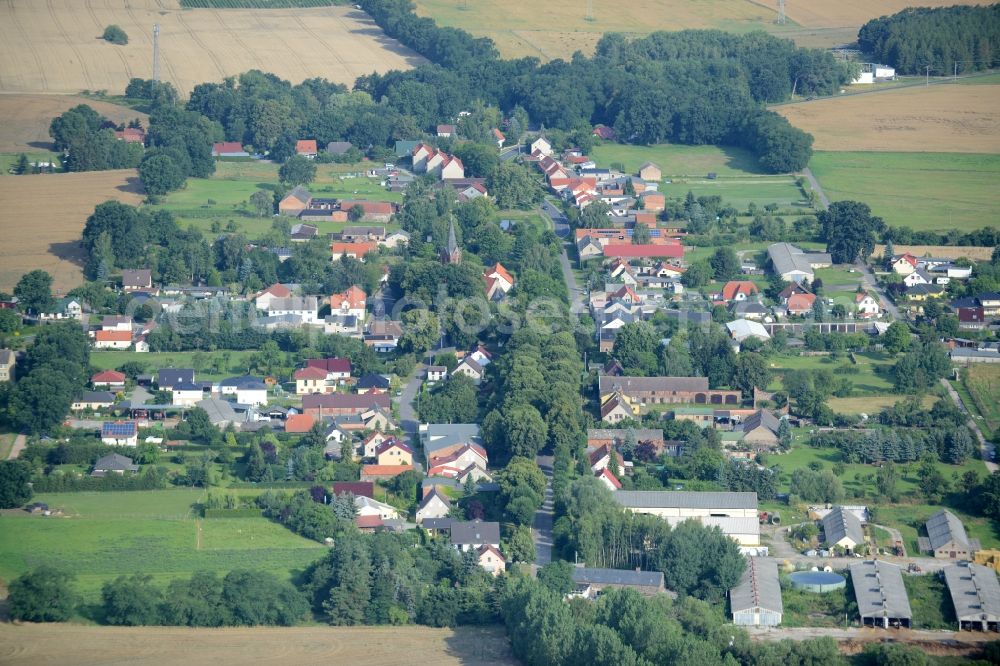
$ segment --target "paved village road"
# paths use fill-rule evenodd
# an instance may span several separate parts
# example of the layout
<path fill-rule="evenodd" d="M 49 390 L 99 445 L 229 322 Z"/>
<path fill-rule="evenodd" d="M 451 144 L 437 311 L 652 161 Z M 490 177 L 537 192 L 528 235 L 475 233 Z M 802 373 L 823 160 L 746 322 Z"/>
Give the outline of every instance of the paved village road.
<path fill-rule="evenodd" d="M 961 397 L 947 379 L 942 378 L 940 382 L 947 390 L 952 400 L 956 405 L 968 418 L 967 424 L 973 431 L 979 443 L 982 458 L 988 471 L 992 473 L 1000 469 L 997 463 L 993 461 L 994 455 L 994 448 L 986 439 Z"/>
<path fill-rule="evenodd" d="M 807 167 L 803 169 L 802 174 L 809 182 L 813 190 L 817 192 L 822 206 L 824 210 L 828 209 L 830 205 L 830 201 L 816 178 L 809 168 Z"/>
<path fill-rule="evenodd" d="M 869 266 L 864 262 L 857 262 L 855 265 L 856 269 L 862 273 L 862 283 L 864 288 L 878 297 L 881 306 L 887 310 L 895 320 L 901 319 L 901 313 L 894 303 L 890 300 L 884 290 L 879 286 L 874 274 Z"/>
<path fill-rule="evenodd" d="M 417 363 L 402 391 L 401 395 L 397 399 L 399 408 L 400 426 L 411 438 L 411 446 L 415 447 L 419 420 L 414 405 L 417 394 L 422 382 L 421 374 L 422 370 L 422 363 Z"/>
<path fill-rule="evenodd" d="M 535 546 L 536 557 L 535 562 L 536 566 L 540 567 L 551 562 L 553 541 L 552 537 L 553 517 L 554 508 L 553 503 L 552 477 L 553 467 L 553 456 L 538 455 L 535 462 L 542 470 L 546 477 L 546 486 L 543 504 L 535 514 L 532 529 L 532 535 Z"/>

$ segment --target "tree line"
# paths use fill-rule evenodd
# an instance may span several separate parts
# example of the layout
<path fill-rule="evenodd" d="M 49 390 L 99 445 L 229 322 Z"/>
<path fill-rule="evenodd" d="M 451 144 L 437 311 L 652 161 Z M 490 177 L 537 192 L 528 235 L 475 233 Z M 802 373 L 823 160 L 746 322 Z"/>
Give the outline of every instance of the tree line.
<path fill-rule="evenodd" d="M 1000 3 L 987 6 L 920 7 L 906 9 L 898 13 L 871 20 L 860 28 L 858 38 L 859 47 L 878 61 L 893 66 L 899 74 L 924 74 L 928 65 L 936 75 L 952 75 L 955 71 L 964 72 L 986 70 L 1000 65 Z"/>

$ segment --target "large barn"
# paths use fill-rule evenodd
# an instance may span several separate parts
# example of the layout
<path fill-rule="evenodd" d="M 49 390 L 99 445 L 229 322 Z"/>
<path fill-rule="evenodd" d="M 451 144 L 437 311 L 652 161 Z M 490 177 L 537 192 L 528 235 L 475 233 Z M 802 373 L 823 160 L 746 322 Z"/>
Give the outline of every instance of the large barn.
<path fill-rule="evenodd" d="M 949 566 L 944 569 L 944 576 L 951 596 L 960 630 L 965 629 L 984 631 L 1000 631 L 1000 584 L 997 580 L 996 571 L 983 565 L 971 564 Z"/>
<path fill-rule="evenodd" d="M 744 626 L 777 626 L 781 624 L 783 613 L 783 607 L 777 567 L 774 560 L 763 558 L 751 557 L 738 585 L 730 590 L 730 608 L 734 624 Z"/>
<path fill-rule="evenodd" d="M 912 613 L 903 581 L 900 567 L 886 562 L 876 560 L 862 562 L 850 567 L 851 578 L 862 626 L 888 628 L 893 627 L 912 628 Z"/>

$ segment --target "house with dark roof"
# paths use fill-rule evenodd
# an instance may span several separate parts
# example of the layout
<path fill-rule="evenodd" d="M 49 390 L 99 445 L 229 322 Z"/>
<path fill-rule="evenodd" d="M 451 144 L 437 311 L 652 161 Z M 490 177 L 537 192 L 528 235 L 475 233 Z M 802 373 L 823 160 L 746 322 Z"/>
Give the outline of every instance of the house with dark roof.
<path fill-rule="evenodd" d="M 437 519 L 449 517 L 452 506 L 450 501 L 447 496 L 436 487 L 433 487 L 429 493 L 425 494 L 416 511 L 416 523 L 422 524 L 429 519 Z"/>
<path fill-rule="evenodd" d="M 355 384 L 355 391 L 360 394 L 389 391 L 390 383 L 389 379 L 381 375 L 370 373 L 359 378 Z"/>
<path fill-rule="evenodd" d="M 100 478 L 104 477 L 110 474 L 124 475 L 126 473 L 134 473 L 139 470 L 139 466 L 134 464 L 132 459 L 118 454 L 112 454 L 107 456 L 102 457 L 96 461 L 90 476 Z"/>
<path fill-rule="evenodd" d="M 479 519 L 471 521 L 453 522 L 451 526 L 451 543 L 453 547 L 464 552 L 477 549 L 487 545 L 499 548 L 500 542 L 499 522 L 485 522 Z"/>
<path fill-rule="evenodd" d="M 886 628 L 895 627 L 908 628 L 912 626 L 913 616 L 902 576 L 901 567 L 887 562 L 875 560 L 858 563 L 850 567 L 850 574 L 862 626 Z"/>
<path fill-rule="evenodd" d="M 572 595 L 591 599 L 595 599 L 604 589 L 632 589 L 645 596 L 651 596 L 659 594 L 666 594 L 664 573 L 660 572 L 583 567 L 574 567 L 571 573 L 576 589 Z"/>
<path fill-rule="evenodd" d="M 115 395 L 108 391 L 90 391 L 84 393 L 73 401 L 70 409 L 74 411 L 104 409 L 111 407 L 115 402 Z"/>
<path fill-rule="evenodd" d="M 741 429 L 742 434 L 741 441 L 758 449 L 767 449 L 777 447 L 779 443 L 778 433 L 780 426 L 781 420 L 768 410 L 761 409 L 744 420 Z"/>
<path fill-rule="evenodd" d="M 335 393 L 331 394 L 312 394 L 303 396 L 302 401 L 303 412 L 317 418 L 360 415 L 374 408 L 389 411 L 391 407 L 389 395 L 383 394 L 366 394 L 362 395 Z"/>
<path fill-rule="evenodd" d="M 178 384 L 193 384 L 195 380 L 195 371 L 192 369 L 180 369 L 166 368 L 158 370 L 157 377 L 157 386 L 159 390 L 170 391 Z"/>
<path fill-rule="evenodd" d="M 945 567 L 943 573 L 951 598 L 960 630 L 985 631 L 1000 631 L 1000 584 L 997 580 L 997 574 L 995 570 L 979 564 L 968 563 Z"/>
<path fill-rule="evenodd" d="M 129 292 L 143 291 L 152 289 L 151 269 L 124 269 L 122 272 L 122 287 L 124 291 Z"/>
<path fill-rule="evenodd" d="M 332 155 L 343 155 L 350 151 L 353 147 L 352 143 L 344 141 L 336 141 L 327 143 L 326 152 Z"/>

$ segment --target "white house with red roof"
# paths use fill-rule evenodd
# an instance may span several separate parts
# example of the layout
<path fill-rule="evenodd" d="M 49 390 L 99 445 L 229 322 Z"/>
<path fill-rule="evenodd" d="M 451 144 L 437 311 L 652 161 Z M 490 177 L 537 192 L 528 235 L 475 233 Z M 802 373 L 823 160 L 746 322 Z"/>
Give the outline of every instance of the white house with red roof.
<path fill-rule="evenodd" d="M 855 304 L 857 316 L 867 318 L 880 316 L 881 312 L 881 307 L 879 301 L 867 292 L 862 292 L 855 295 Z"/>
<path fill-rule="evenodd" d="M 476 555 L 479 566 L 492 575 L 497 576 L 506 570 L 506 561 L 499 549 L 489 544 L 480 547 L 476 551 Z"/>
<path fill-rule="evenodd" d="M 505 135 L 497 128 L 492 128 L 491 133 L 498 146 L 498 148 L 502 149 L 504 142 L 505 144 L 506 139 Z"/>
<path fill-rule="evenodd" d="M 486 295 L 489 300 L 498 301 L 503 299 L 515 285 L 514 277 L 498 262 L 492 268 L 488 268 L 484 274 L 484 278 L 486 285 Z"/>
<path fill-rule="evenodd" d="M 292 294 L 291 290 L 286 286 L 280 283 L 275 283 L 255 295 L 254 300 L 255 307 L 259 310 L 265 311 L 269 310 L 273 299 L 280 298 L 290 298 Z"/>
<path fill-rule="evenodd" d="M 436 153 L 436 149 L 424 143 L 420 143 L 412 149 L 411 156 L 412 164 L 414 172 L 426 172 L 427 168 L 427 161 L 432 154 Z"/>
<path fill-rule="evenodd" d="M 394 440 L 395 438 L 378 431 L 374 431 L 362 441 L 359 451 L 362 458 L 376 458 L 378 449 L 386 442 Z"/>
<path fill-rule="evenodd" d="M 485 450 L 479 444 L 466 443 L 452 447 L 448 447 L 430 457 L 428 461 L 428 476 L 440 476 L 448 478 L 456 478 L 464 475 L 472 467 L 477 468 L 485 474 L 488 461 L 488 457 Z"/>
<path fill-rule="evenodd" d="M 446 153 L 440 167 L 440 179 L 445 180 L 465 179 L 464 165 L 460 158 Z"/>
<path fill-rule="evenodd" d="M 124 373 L 113 370 L 106 370 L 94 374 L 91 378 L 91 383 L 94 388 L 102 387 L 106 387 L 111 390 L 119 390 L 125 388 L 127 377 Z"/>
<path fill-rule="evenodd" d="M 331 315 L 349 316 L 353 316 L 361 320 L 365 318 L 367 296 L 365 292 L 356 286 L 352 286 L 340 294 L 334 294 L 330 296 Z"/>
<path fill-rule="evenodd" d="M 622 489 L 622 484 L 607 467 L 596 472 L 595 475 L 608 489 L 613 491 Z"/>
<path fill-rule="evenodd" d="M 324 369 L 315 367 L 306 367 L 296 370 L 293 375 L 293 378 L 296 383 L 296 395 L 305 395 L 319 393 L 329 393 L 334 389 L 327 382 L 327 374 Z"/>
<path fill-rule="evenodd" d="M 350 359 L 335 357 L 334 358 L 314 359 L 308 359 L 306 362 L 306 367 L 310 367 L 319 368 L 325 370 L 327 374 L 327 380 L 333 382 L 340 382 L 350 378 L 352 367 Z"/>
<path fill-rule="evenodd" d="M 917 270 L 918 264 L 918 260 L 912 255 L 908 253 L 903 254 L 893 258 L 891 265 L 893 271 L 899 275 L 906 276 Z"/>
<path fill-rule="evenodd" d="M 295 150 L 296 154 L 307 158 L 308 159 L 314 159 L 318 154 L 318 149 L 316 140 L 298 140 L 296 143 Z"/>
<path fill-rule="evenodd" d="M 477 362 L 482 367 L 488 366 L 492 359 L 491 353 L 482 345 L 477 345 L 476 349 L 475 349 L 467 355 Z"/>

